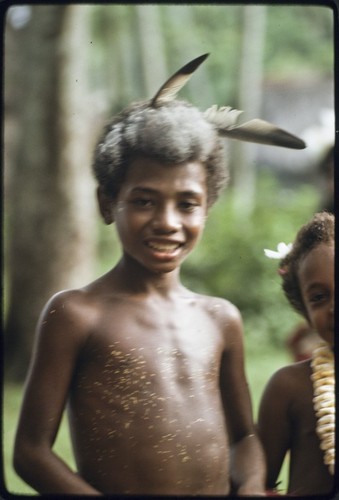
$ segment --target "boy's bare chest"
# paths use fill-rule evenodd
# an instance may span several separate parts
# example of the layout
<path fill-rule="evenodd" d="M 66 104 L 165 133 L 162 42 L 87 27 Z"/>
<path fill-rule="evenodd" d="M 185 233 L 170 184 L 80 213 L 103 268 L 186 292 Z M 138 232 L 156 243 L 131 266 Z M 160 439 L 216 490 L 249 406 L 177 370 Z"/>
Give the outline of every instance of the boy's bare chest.
<path fill-rule="evenodd" d="M 186 481 L 186 477 L 194 477 L 206 483 L 216 477 L 225 490 L 227 463 L 225 424 L 219 389 L 220 362 L 224 346 L 217 326 L 209 314 L 198 308 L 172 308 L 142 307 L 123 304 L 121 309 L 107 312 L 89 338 L 80 357 L 72 389 L 70 409 L 73 435 L 79 456 L 84 457 L 90 471 L 96 470 L 97 460 L 108 457 L 108 469 L 120 470 L 116 483 L 122 475 L 133 477 L 137 474 L 147 477 L 151 471 L 158 471 L 160 484 Z M 178 468 L 178 462 L 183 467 L 181 472 Z M 146 480 L 155 483 L 153 477 Z"/>
<path fill-rule="evenodd" d="M 204 350 L 208 352 L 208 347 L 212 348 L 220 341 L 221 335 L 216 322 L 211 315 L 202 308 L 190 304 L 161 306 L 155 302 L 150 301 L 149 303 L 128 302 L 111 309 L 107 308 L 91 338 L 104 349 L 107 344 L 123 345 L 126 351 L 137 346 L 152 350 L 157 347 L 178 352 L 187 349 L 191 351 L 194 346 L 194 351 Z"/>
<path fill-rule="evenodd" d="M 166 384 L 166 391 L 176 390 L 176 385 L 201 383 L 206 380 L 216 380 L 223 345 L 221 335 L 212 317 L 201 309 L 192 307 L 158 308 L 152 304 L 141 307 L 137 304 L 127 304 L 106 313 L 98 324 L 85 348 L 82 356 L 81 371 L 91 378 L 100 378 L 105 385 L 111 385 L 111 380 L 115 387 L 118 380 L 127 388 L 142 384 L 144 389 Z M 125 391 L 122 385 L 120 390 Z"/>

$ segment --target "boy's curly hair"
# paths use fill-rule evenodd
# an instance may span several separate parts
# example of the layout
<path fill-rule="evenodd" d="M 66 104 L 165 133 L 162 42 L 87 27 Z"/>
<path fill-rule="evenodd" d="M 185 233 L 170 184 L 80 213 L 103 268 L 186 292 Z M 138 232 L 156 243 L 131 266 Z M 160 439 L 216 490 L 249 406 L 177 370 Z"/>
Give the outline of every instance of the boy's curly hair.
<path fill-rule="evenodd" d="M 207 194 L 208 206 L 212 205 L 216 200 L 222 188 L 226 186 L 228 179 L 228 174 L 225 155 L 224 145 L 213 125 L 208 122 L 197 108 L 183 101 L 175 100 L 155 108 L 151 107 L 149 101 L 133 104 L 111 119 L 104 128 L 103 132 L 96 146 L 94 154 L 93 167 L 94 174 L 99 184 L 107 195 L 113 197 L 117 196 L 123 182 L 130 163 L 135 157 L 141 156 L 148 157 L 169 165 L 192 161 L 201 161 L 207 170 Z"/>
<path fill-rule="evenodd" d="M 291 251 L 280 261 L 280 268 L 279 272 L 282 278 L 282 287 L 286 297 L 294 309 L 308 319 L 307 311 L 303 301 L 299 283 L 298 273 L 300 262 L 309 252 L 322 243 L 328 244 L 334 241 L 334 233 L 335 219 L 333 214 L 324 211 L 316 214 L 308 223 L 301 227 L 298 232 Z"/>

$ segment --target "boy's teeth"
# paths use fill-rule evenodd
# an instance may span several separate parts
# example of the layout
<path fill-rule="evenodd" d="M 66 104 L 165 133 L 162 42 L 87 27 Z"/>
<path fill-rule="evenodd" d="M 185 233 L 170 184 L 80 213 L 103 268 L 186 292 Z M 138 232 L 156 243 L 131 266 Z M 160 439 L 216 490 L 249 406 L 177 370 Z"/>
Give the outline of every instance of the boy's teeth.
<path fill-rule="evenodd" d="M 161 243 L 149 242 L 149 246 L 153 249 L 160 251 L 167 251 L 176 249 L 178 246 L 178 244 L 176 243 Z"/>

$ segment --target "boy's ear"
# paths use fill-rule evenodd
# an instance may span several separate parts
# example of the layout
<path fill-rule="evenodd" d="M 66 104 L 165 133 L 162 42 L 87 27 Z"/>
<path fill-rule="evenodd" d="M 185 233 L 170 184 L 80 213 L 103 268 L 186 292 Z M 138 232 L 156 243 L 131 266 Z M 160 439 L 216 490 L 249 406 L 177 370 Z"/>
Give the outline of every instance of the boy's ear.
<path fill-rule="evenodd" d="M 97 197 L 100 213 L 103 218 L 104 222 L 108 225 L 113 223 L 114 221 L 113 210 L 113 206 L 114 202 L 112 198 L 107 195 L 100 186 L 97 189 Z"/>

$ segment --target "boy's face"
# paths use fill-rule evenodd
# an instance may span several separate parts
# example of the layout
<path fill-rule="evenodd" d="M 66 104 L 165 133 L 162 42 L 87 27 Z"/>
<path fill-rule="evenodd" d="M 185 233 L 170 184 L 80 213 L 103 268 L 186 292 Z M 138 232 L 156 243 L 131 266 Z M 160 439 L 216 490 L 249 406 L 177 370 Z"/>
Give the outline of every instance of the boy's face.
<path fill-rule="evenodd" d="M 139 158 L 132 161 L 125 179 L 117 198 L 112 206 L 114 219 L 125 254 L 133 259 L 152 272 L 161 273 L 167 273 L 178 267 L 196 244 L 203 230 L 207 212 L 207 196 L 206 173 L 204 166 L 199 162 L 190 162 L 177 165 L 164 165 L 160 162 L 149 158 Z"/>
<path fill-rule="evenodd" d="M 301 261 L 298 274 L 303 300 L 307 310 L 309 318 L 311 324 L 322 338 L 333 347 L 334 341 L 334 244 L 327 244 L 321 243 L 316 247 Z"/>

